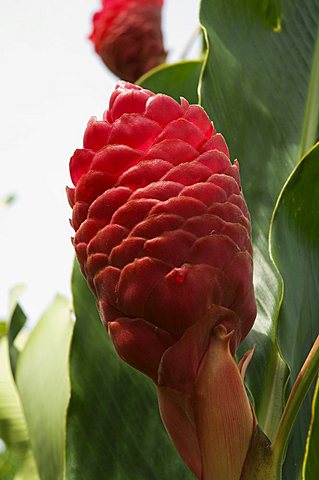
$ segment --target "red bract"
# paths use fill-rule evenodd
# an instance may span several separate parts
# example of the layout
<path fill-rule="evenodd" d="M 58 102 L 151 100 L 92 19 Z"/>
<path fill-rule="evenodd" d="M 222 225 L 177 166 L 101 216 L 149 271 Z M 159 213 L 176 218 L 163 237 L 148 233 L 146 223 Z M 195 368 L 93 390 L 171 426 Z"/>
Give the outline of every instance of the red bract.
<path fill-rule="evenodd" d="M 93 16 L 93 31 L 90 38 L 94 44 L 96 51 L 100 56 L 107 67 L 117 76 L 127 81 L 134 82 L 142 75 L 152 68 L 164 62 L 167 54 L 164 49 L 161 28 L 161 11 L 163 0 L 103 0 L 102 10 Z"/>
<path fill-rule="evenodd" d="M 194 389 L 198 381 L 198 373 L 214 337 L 221 351 L 233 353 L 252 326 L 256 312 L 252 280 L 252 257 L 250 217 L 241 191 L 238 162 L 231 164 L 227 147 L 223 138 L 215 129 L 204 110 L 199 105 L 190 105 L 183 97 L 180 103 L 165 95 L 153 93 L 131 84 L 120 83 L 111 96 L 109 108 L 101 122 L 91 118 L 84 136 L 84 148 L 76 151 L 70 161 L 71 178 L 76 188 L 68 189 L 69 200 L 73 209 L 72 224 L 75 230 L 74 245 L 82 271 L 96 296 L 103 323 L 108 327 L 118 354 L 127 362 L 150 376 L 159 387 L 162 415 L 169 431 L 182 456 L 199 477 L 201 469 L 199 449 L 193 427 L 186 424 L 192 414 Z M 176 430 L 170 416 L 172 411 L 184 411 Z M 216 326 L 222 330 L 214 336 Z"/>

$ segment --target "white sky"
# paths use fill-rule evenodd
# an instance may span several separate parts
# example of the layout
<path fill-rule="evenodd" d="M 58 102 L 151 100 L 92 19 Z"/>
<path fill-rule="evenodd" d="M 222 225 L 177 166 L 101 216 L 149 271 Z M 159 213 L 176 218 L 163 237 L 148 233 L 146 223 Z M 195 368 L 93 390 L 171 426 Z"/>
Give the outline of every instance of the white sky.
<path fill-rule="evenodd" d="M 0 5 L 0 109 L 0 166 L 0 199 L 11 193 L 17 194 L 16 202 L 9 208 L 0 207 L 0 318 L 6 318 L 9 289 L 20 282 L 28 286 L 20 302 L 33 324 L 57 292 L 70 296 L 70 277 L 74 253 L 70 240 L 72 230 L 68 222 L 70 211 L 65 194 L 65 185 L 69 184 L 68 161 L 75 148 L 81 147 L 84 129 L 90 116 L 94 115 L 101 116 L 107 105 L 108 99 L 117 79 L 108 72 L 100 60 L 94 53 L 91 43 L 86 39 L 91 27 L 91 16 L 100 6 L 99 0 L 66 0 L 62 1 L 42 0 L 1 0 Z M 184 47 L 197 25 L 199 0 L 166 0 L 163 22 L 166 48 L 170 51 L 169 61 L 179 60 Z M 196 50 L 189 56 L 196 58 Z"/>

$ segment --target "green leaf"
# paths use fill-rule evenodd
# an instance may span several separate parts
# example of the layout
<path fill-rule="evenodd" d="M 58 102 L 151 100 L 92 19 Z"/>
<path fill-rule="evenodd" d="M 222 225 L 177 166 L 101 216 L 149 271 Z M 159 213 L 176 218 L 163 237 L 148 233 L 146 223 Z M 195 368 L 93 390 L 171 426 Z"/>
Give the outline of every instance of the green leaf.
<path fill-rule="evenodd" d="M 61 296 L 57 296 L 31 333 L 25 346 L 18 359 L 16 373 L 16 380 L 28 427 L 32 447 L 41 479 L 50 480 L 62 480 L 64 474 L 65 420 L 70 391 L 68 372 L 68 360 L 70 343 L 74 324 L 71 318 L 69 302 Z"/>
<path fill-rule="evenodd" d="M 7 322 L 3 320 L 1 320 L 0 323 L 0 339 L 7 334 Z"/>
<path fill-rule="evenodd" d="M 8 333 L 9 353 L 12 372 L 15 377 L 16 364 L 20 352 L 15 343 L 16 339 L 26 323 L 27 318 L 21 307 L 18 302 L 24 291 L 26 287 L 22 284 L 18 284 L 10 290 L 9 301 L 9 321 L 7 327 Z"/>
<path fill-rule="evenodd" d="M 13 311 L 10 321 L 8 329 L 8 335 L 9 351 L 11 367 L 14 376 L 15 376 L 16 368 L 17 361 L 20 353 L 19 349 L 17 348 L 14 342 L 21 330 L 25 325 L 27 318 L 19 304 L 17 304 Z"/>
<path fill-rule="evenodd" d="M 204 27 L 209 50 L 200 88 L 201 102 L 212 118 L 218 131 L 223 133 L 229 145 L 232 156 L 239 158 L 243 188 L 252 217 L 255 267 L 254 278 L 258 309 L 258 316 L 253 330 L 244 344 L 242 350 L 256 343 L 256 353 L 247 373 L 247 381 L 254 398 L 258 422 L 271 439 L 274 434 L 282 412 L 284 387 L 287 376 L 287 370 L 280 356 L 277 344 L 277 328 L 282 322 L 279 311 L 283 293 L 281 278 L 270 258 L 268 248 L 268 235 L 273 209 L 284 182 L 306 149 L 314 143 L 318 126 L 319 62 L 318 44 L 319 5 L 317 0 L 285 0 L 281 30 L 270 27 L 264 11 L 264 22 L 256 20 L 256 11 L 260 6 L 259 15 L 263 16 L 262 3 L 249 1 L 225 0 L 202 0 L 200 19 Z M 311 348 L 311 336 L 305 334 L 298 340 L 302 347 L 295 349 L 294 341 L 289 344 L 293 355 L 282 352 L 292 371 L 291 383 L 295 378 L 295 373 L 305 359 L 299 354 Z M 289 471 L 285 473 L 287 480 L 298 479 L 301 457 L 295 457 L 289 448 L 287 459 Z M 303 450 L 307 425 L 307 414 L 304 424 L 294 436 L 299 446 L 299 452 Z M 294 316 L 289 332 L 300 329 L 299 319 Z M 310 329 L 313 317 L 304 323 L 304 333 Z M 281 333 L 278 345 L 284 350 Z"/>
<path fill-rule="evenodd" d="M 30 446 L 27 428 L 21 404 L 12 375 L 9 357 L 8 339 L 4 336 L 0 341 L 0 438 L 5 442 L 6 448 L 5 454 L 0 461 L 0 477 L 4 479 L 6 474 L 10 474 L 10 478 L 17 480 L 38 480 L 38 476 L 36 467 Z M 26 469 L 28 474 L 26 475 Z"/>
<path fill-rule="evenodd" d="M 279 199 L 274 215 L 271 233 L 271 249 L 274 260 L 281 273 L 285 286 L 278 333 L 281 347 L 284 355 L 288 361 L 291 369 L 290 382 L 295 379 L 301 367 L 301 363 L 306 357 L 319 332 L 318 320 L 319 316 L 319 218 L 318 214 L 319 196 L 319 183 L 313 179 L 319 179 L 319 143 L 302 160 L 289 179 Z M 311 395 L 308 395 L 306 403 L 303 407 L 295 427 L 295 440 L 291 445 L 291 458 L 298 459 L 298 468 L 301 469 L 302 452 L 297 437 L 302 434 L 305 438 L 303 430 L 309 425 L 310 415 Z"/>
<path fill-rule="evenodd" d="M 318 378 L 312 402 L 312 412 L 310 425 L 308 433 L 305 458 L 304 459 L 302 480 L 317 480 L 319 477 L 319 458 L 318 454 L 319 436 L 319 376 Z"/>
<path fill-rule="evenodd" d="M 187 99 L 192 104 L 198 104 L 198 84 L 202 66 L 202 62 L 198 60 L 199 61 L 185 61 L 169 65 L 162 65 L 152 70 L 139 79 L 137 83 L 144 88 L 149 89 L 155 93 L 164 93 L 173 97 L 178 101 L 183 97 Z"/>
<path fill-rule="evenodd" d="M 33 454 L 31 447 L 23 410 L 13 377 L 13 365 L 16 361 L 20 351 L 19 346 L 14 344 L 14 342 L 25 323 L 26 317 L 18 303 L 20 297 L 24 290 L 24 285 L 18 285 L 11 289 L 9 299 L 9 318 L 8 322 L 3 322 L 3 334 L 0 341 L 0 437 L 5 443 L 6 447 L 5 451 L 1 454 L 0 467 L 1 477 L 16 480 L 38 480 L 38 474 Z"/>
<path fill-rule="evenodd" d="M 281 26 L 282 16 L 282 12 L 283 4 L 284 0 L 259 0 L 257 3 L 256 0 L 245 0 L 241 3 L 246 4 L 247 12 L 250 10 L 252 17 L 255 22 L 260 22 L 263 26 L 270 27 L 276 30 L 280 30 Z"/>
<path fill-rule="evenodd" d="M 5 207 L 11 206 L 16 200 L 16 195 L 12 193 L 4 197 L 1 202 Z"/>
<path fill-rule="evenodd" d="M 26 288 L 26 285 L 22 284 L 18 284 L 16 285 L 10 289 L 9 294 L 9 310 L 8 317 L 10 318 L 12 315 L 18 303 Z"/>
<path fill-rule="evenodd" d="M 97 313 L 93 296 L 89 289 L 76 264 L 74 269 L 72 282 L 74 305 L 76 320 L 71 351 L 71 399 L 68 411 L 67 428 L 67 450 L 66 479 L 71 480 L 104 479 L 121 480 L 133 479 L 162 480 L 180 479 L 185 480 L 193 478 L 192 474 L 188 471 L 173 448 L 159 417 L 155 388 L 147 378 L 121 361 L 117 356 Z"/>

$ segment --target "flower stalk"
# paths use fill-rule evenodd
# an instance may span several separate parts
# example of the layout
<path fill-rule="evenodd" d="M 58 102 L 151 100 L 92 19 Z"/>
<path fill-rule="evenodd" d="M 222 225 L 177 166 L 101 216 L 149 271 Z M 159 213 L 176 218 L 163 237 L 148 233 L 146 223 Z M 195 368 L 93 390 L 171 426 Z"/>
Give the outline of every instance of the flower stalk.
<path fill-rule="evenodd" d="M 301 405 L 309 389 L 319 370 L 319 335 L 315 341 L 298 375 L 289 396 L 285 407 L 272 445 L 272 449 L 280 459 L 283 459 L 291 430 Z"/>

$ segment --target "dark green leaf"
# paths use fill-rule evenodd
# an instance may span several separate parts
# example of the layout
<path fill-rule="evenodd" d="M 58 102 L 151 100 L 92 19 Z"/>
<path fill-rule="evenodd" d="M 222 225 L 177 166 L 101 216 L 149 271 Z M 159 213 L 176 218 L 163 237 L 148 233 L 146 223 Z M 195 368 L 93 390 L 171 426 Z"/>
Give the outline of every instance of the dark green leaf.
<path fill-rule="evenodd" d="M 282 12 L 284 0 L 259 0 L 257 3 L 256 0 L 245 0 L 241 2 L 247 9 L 248 14 L 250 10 L 253 21 L 269 27 L 276 30 L 280 30 L 281 26 L 282 16 Z"/>
<path fill-rule="evenodd" d="M 139 79 L 138 84 L 144 88 L 149 89 L 155 93 L 164 93 L 173 97 L 178 101 L 183 97 L 187 99 L 192 104 L 198 104 L 198 84 L 202 66 L 202 62 L 198 61 L 184 61 L 175 64 L 165 65 L 155 68 Z"/>
<path fill-rule="evenodd" d="M 254 328 L 243 346 L 243 350 L 256 343 L 256 353 L 247 374 L 248 385 L 254 397 L 257 415 L 261 426 L 272 439 L 282 410 L 284 384 L 287 374 L 286 367 L 280 357 L 277 345 L 277 329 L 281 322 L 279 310 L 282 293 L 281 278 L 271 262 L 268 250 L 268 233 L 273 209 L 277 198 L 286 179 L 305 151 L 315 140 L 318 125 L 319 65 L 319 43 L 317 39 L 319 19 L 319 5 L 317 0 L 285 0 L 280 31 L 267 25 L 266 18 L 264 23 L 256 20 L 257 8 L 263 16 L 262 2 L 255 2 L 255 11 L 252 13 L 252 1 L 222 0 L 202 0 L 201 21 L 206 30 L 209 52 L 202 79 L 201 92 L 202 103 L 211 116 L 218 130 L 225 135 L 233 157 L 239 158 L 243 188 L 252 215 L 255 268 L 255 283 L 258 308 L 258 317 Z M 291 381 L 304 358 L 299 356 L 301 350 L 309 350 L 311 338 L 303 335 L 300 341 L 304 344 L 291 355 L 283 351 L 285 358 L 293 372 Z M 299 476 L 300 459 L 295 460 L 289 450 L 287 460 L 291 468 L 286 479 L 291 480 Z M 307 426 L 307 416 L 304 425 L 294 437 L 302 450 L 304 445 Z M 305 330 L 311 329 L 311 320 L 306 320 Z M 298 321 L 294 322 L 290 329 L 299 329 Z M 292 341 L 291 350 L 296 346 Z"/>
<path fill-rule="evenodd" d="M 291 379 L 295 378 L 301 367 L 301 363 L 306 357 L 319 332 L 319 218 L 318 214 L 319 196 L 319 182 L 313 180 L 319 178 L 319 143 L 300 163 L 288 181 L 280 197 L 274 215 L 271 233 L 271 249 L 274 260 L 280 271 L 285 285 L 284 294 L 280 317 L 279 332 L 279 339 L 282 350 L 291 368 Z M 310 415 L 311 395 L 308 396 L 295 425 L 295 436 L 304 435 L 303 430 L 309 425 Z M 286 459 L 291 462 L 295 461 L 301 470 L 303 453 L 297 440 L 291 443 L 291 456 Z"/>
<path fill-rule="evenodd" d="M 19 350 L 15 344 L 15 341 L 18 335 L 25 325 L 27 318 L 21 307 L 18 302 L 25 289 L 25 285 L 19 284 L 10 289 L 9 302 L 9 319 L 7 323 L 7 332 L 9 347 L 9 351 L 11 367 L 13 376 L 15 376 L 16 365 L 19 354 Z"/>
<path fill-rule="evenodd" d="M 66 476 L 67 480 L 86 480 L 90 479 L 121 480 L 135 479 L 144 480 L 165 480 L 178 479 L 185 480 L 193 478 L 173 448 L 161 423 L 158 410 L 155 388 L 147 378 L 121 361 L 117 356 L 97 313 L 93 296 L 89 289 L 76 264 L 72 281 L 74 304 L 76 320 L 71 352 L 71 399 L 68 412 L 67 427 L 67 453 Z"/>
<path fill-rule="evenodd" d="M 70 316 L 70 309 L 69 302 L 61 296 L 57 296 L 29 336 L 28 340 L 18 359 L 16 373 L 16 380 L 26 419 L 31 443 L 41 479 L 50 480 L 62 480 L 64 476 L 65 444 L 65 420 L 70 391 L 68 372 L 68 360 L 70 343 L 74 324 Z"/>
<path fill-rule="evenodd" d="M 17 336 L 21 330 L 24 326 L 27 318 L 19 304 L 17 304 L 13 312 L 9 323 L 8 332 L 9 351 L 11 367 L 14 377 L 16 370 L 16 365 L 18 358 L 20 352 L 15 345 L 14 342 Z"/>

